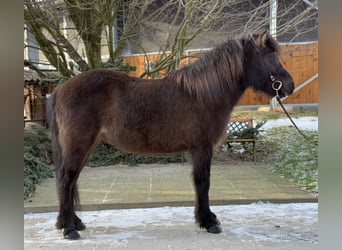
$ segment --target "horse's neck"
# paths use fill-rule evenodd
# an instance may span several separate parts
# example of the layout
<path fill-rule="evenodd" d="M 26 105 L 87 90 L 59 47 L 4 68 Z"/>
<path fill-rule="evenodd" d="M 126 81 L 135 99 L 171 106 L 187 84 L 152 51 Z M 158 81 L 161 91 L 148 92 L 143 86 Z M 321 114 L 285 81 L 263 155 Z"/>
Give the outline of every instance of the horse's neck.
<path fill-rule="evenodd" d="M 232 108 L 236 105 L 241 97 L 244 93 L 246 89 L 246 87 L 243 82 L 243 77 L 241 77 L 241 78 L 237 83 L 236 81 L 235 86 L 233 86 L 226 90 L 225 94 L 224 92 L 224 98 L 220 101 L 223 102 L 218 104 L 228 106 Z"/>
<path fill-rule="evenodd" d="M 230 95 L 230 103 L 232 106 L 233 107 L 237 104 L 241 97 L 244 93 L 246 89 L 246 87 L 244 86 L 242 81 L 240 81 L 239 86 L 240 87 L 236 89 L 234 93 L 235 94 Z"/>

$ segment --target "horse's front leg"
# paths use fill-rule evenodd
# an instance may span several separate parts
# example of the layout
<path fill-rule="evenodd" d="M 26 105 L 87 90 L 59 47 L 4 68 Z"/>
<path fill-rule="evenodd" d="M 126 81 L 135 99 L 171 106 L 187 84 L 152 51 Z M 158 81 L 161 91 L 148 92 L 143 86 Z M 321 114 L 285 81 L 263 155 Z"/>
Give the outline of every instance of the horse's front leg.
<path fill-rule="evenodd" d="M 206 146 L 202 146 L 195 148 L 190 151 L 192 157 L 193 165 L 193 177 L 195 186 L 196 196 L 196 200 L 195 217 L 197 222 L 201 228 L 206 228 L 209 233 L 219 233 L 222 231 L 219 220 L 217 219 L 215 214 L 210 211 L 209 204 L 210 173 L 212 153 L 213 150 L 211 145 Z"/>

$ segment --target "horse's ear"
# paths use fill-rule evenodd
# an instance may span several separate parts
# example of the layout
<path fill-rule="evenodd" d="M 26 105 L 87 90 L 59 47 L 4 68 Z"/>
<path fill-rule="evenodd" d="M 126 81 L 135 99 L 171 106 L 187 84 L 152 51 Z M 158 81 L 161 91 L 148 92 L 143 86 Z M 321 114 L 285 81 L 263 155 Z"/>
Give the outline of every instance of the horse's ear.
<path fill-rule="evenodd" d="M 269 30 L 268 32 L 267 30 L 263 32 L 260 36 L 260 45 L 262 46 L 266 46 L 266 43 L 269 38 L 270 34 L 269 35 Z"/>

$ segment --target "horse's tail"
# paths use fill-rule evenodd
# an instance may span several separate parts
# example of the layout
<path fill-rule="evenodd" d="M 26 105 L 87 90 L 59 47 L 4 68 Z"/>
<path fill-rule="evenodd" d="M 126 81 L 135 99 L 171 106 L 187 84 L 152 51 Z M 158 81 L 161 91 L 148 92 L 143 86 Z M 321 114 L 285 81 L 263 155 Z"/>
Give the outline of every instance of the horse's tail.
<path fill-rule="evenodd" d="M 59 130 L 58 125 L 56 121 L 56 111 L 55 113 L 56 98 L 57 90 L 56 90 L 47 98 L 46 107 L 46 114 L 48 125 L 50 130 L 51 138 L 51 143 L 53 155 L 53 161 L 55 168 L 56 172 L 60 168 L 62 161 L 61 146 L 60 146 L 58 138 L 59 134 Z"/>
<path fill-rule="evenodd" d="M 62 169 L 63 158 L 62 157 L 62 150 L 59 139 L 59 128 L 56 119 L 56 97 L 58 90 L 57 88 L 47 99 L 46 108 L 46 115 L 51 137 L 51 143 L 53 155 L 53 163 L 55 167 L 56 176 L 57 192 L 60 201 L 63 200 L 63 195 L 65 195 L 62 189 L 64 185 L 63 186 L 64 169 Z M 76 184 L 73 190 L 73 194 L 74 202 L 77 206 L 79 203 L 79 195 L 78 190 Z"/>

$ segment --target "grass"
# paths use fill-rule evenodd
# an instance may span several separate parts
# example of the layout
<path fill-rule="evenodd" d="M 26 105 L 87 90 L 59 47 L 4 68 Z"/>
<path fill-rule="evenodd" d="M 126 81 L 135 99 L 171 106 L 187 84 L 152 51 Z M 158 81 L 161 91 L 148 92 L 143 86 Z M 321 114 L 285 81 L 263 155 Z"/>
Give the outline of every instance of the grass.
<path fill-rule="evenodd" d="M 231 115 L 232 118 L 252 118 L 256 121 L 259 122 L 265 120 L 276 119 L 283 118 L 287 118 L 286 114 L 282 112 L 271 111 L 265 112 L 259 111 L 261 112 L 255 111 L 233 111 Z M 317 116 L 318 114 L 317 110 L 299 110 L 301 109 L 289 112 L 292 118 L 296 118 L 306 116 Z"/>
<path fill-rule="evenodd" d="M 262 138 L 264 148 L 268 148 L 268 155 L 264 160 L 268 167 L 273 171 L 304 189 L 310 191 L 315 194 L 318 194 L 318 133 L 315 131 L 303 131 L 309 139 L 308 141 L 303 137 L 292 127 L 280 127 L 269 130 Z"/>

